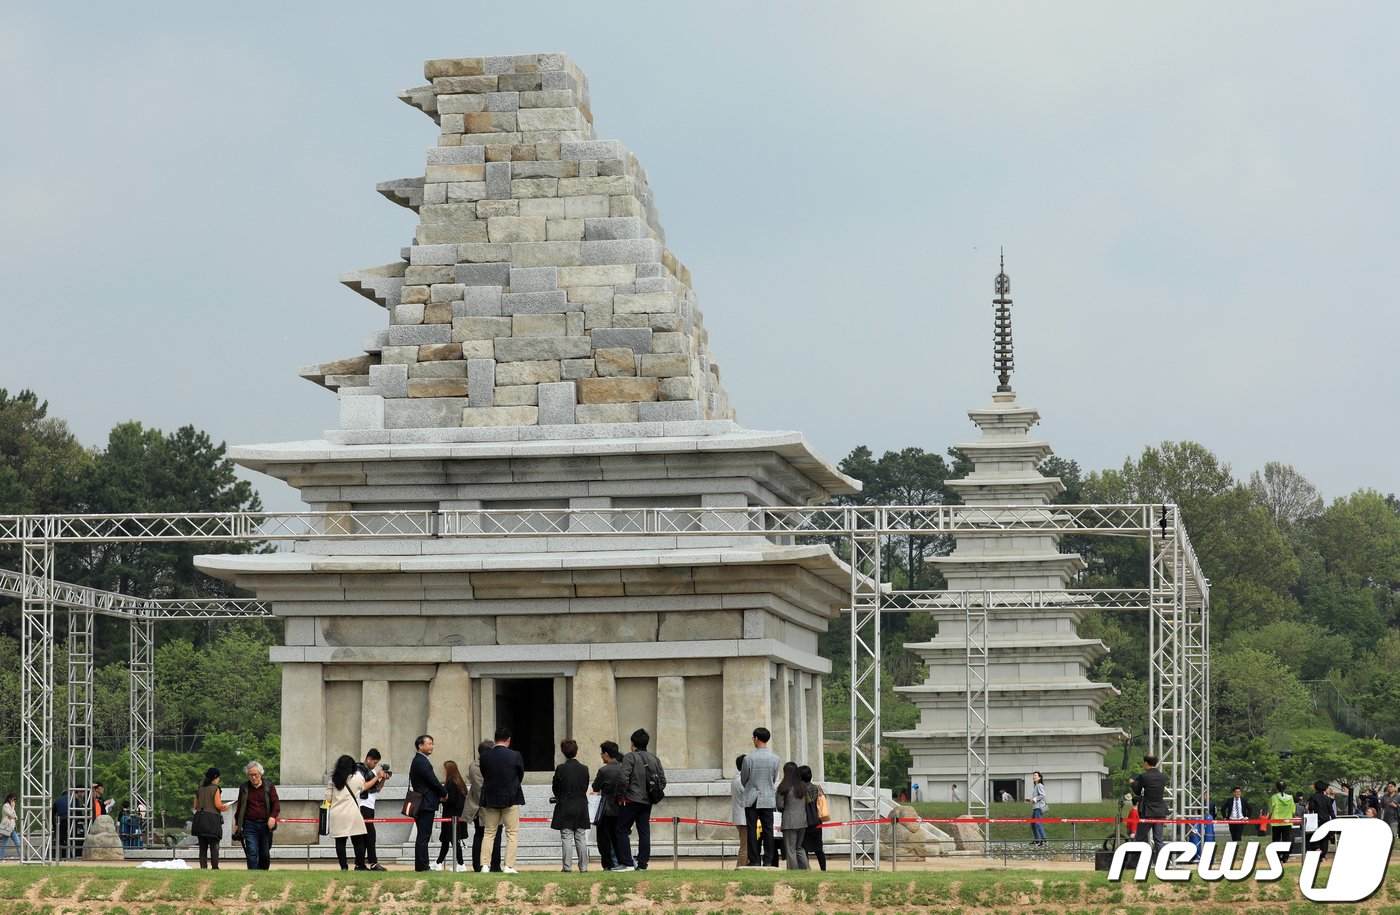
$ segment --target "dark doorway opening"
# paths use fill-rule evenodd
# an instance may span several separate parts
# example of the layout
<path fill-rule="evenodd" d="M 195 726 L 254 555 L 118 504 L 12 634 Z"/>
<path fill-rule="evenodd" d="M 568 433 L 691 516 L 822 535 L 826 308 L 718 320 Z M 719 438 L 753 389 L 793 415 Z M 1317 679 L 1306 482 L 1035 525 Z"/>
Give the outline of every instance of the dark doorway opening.
<path fill-rule="evenodd" d="M 496 727 L 509 727 L 513 735 L 511 746 L 523 755 L 526 771 L 552 771 L 555 765 L 554 738 L 554 685 L 552 677 L 526 679 L 500 679 L 495 681 Z"/>
<path fill-rule="evenodd" d="M 1011 800 L 1021 800 L 1022 782 L 1018 779 L 995 779 L 992 783 L 992 802 L 1007 800 L 1008 795 Z"/>

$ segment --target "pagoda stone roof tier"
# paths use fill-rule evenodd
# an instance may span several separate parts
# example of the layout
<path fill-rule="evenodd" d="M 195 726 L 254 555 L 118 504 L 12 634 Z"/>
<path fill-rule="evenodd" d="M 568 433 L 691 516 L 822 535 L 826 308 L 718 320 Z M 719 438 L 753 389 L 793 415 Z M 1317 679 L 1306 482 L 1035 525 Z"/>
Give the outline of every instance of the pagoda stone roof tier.
<path fill-rule="evenodd" d="M 991 682 L 987 684 L 989 699 L 993 704 L 1003 704 L 1022 697 L 1043 700 L 1055 697 L 1074 698 L 1089 696 L 1099 697 L 1100 702 L 1120 693 L 1112 684 L 1078 680 L 1033 682 L 1023 680 L 1012 683 L 1004 682 Z M 947 697 L 947 704 L 965 706 L 965 689 L 945 685 L 916 684 L 896 687 L 894 691 L 908 696 L 921 707 L 933 707 L 940 704 L 939 698 Z"/>
<path fill-rule="evenodd" d="M 195 557 L 196 568 L 214 577 L 232 581 L 239 575 L 296 574 L 415 574 L 489 572 L 533 572 L 598 569 L 632 569 L 711 566 L 789 565 L 802 567 L 836 589 L 849 589 L 850 568 L 826 546 L 772 546 L 750 549 L 702 547 L 552 552 L 397 555 L 320 555 L 301 552 L 201 555 Z"/>
<path fill-rule="evenodd" d="M 960 479 L 946 481 L 944 485 L 959 495 L 968 504 L 1048 504 L 1052 498 L 1065 490 L 1063 483 L 1056 477 L 1045 477 L 1033 471 L 1023 473 L 1009 474 L 972 473 Z"/>
<path fill-rule="evenodd" d="M 944 574 L 971 575 L 980 573 L 990 577 L 1006 577 L 1022 575 L 1047 574 L 1068 576 L 1087 568 L 1087 563 L 1077 554 L 1064 553 L 1020 554 L 1009 553 L 1005 555 L 983 554 L 962 557 L 955 555 L 930 557 L 926 561 Z M 962 590 L 950 585 L 950 590 Z"/>
<path fill-rule="evenodd" d="M 1079 661 L 1087 664 L 1110 652 L 1108 646 L 1099 639 L 1049 639 L 1029 633 L 1025 638 L 1006 635 L 993 635 L 984 642 L 989 654 L 989 663 L 1019 663 L 1025 660 L 1052 662 Z M 915 653 L 931 665 L 965 665 L 966 641 L 961 637 L 915 643 L 904 643 L 904 648 Z"/>
<path fill-rule="evenodd" d="M 792 494 L 797 504 L 824 504 L 836 495 L 859 492 L 860 482 L 844 474 L 814 451 L 800 433 L 745 430 L 732 423 L 651 424 L 656 428 L 637 428 L 648 424 L 621 424 L 609 427 L 593 427 L 600 437 L 556 438 L 541 434 L 545 427 L 515 427 L 521 437 L 490 441 L 458 441 L 453 433 L 468 433 L 475 430 L 418 430 L 405 441 L 341 445 L 326 439 L 307 441 L 245 445 L 229 448 L 229 456 L 243 467 L 285 478 L 297 468 L 319 463 L 340 464 L 380 461 L 482 461 L 506 459 L 518 461 L 576 458 L 622 458 L 621 468 L 612 472 L 619 478 L 625 477 L 626 458 L 665 455 L 777 454 L 804 483 Z"/>
<path fill-rule="evenodd" d="M 954 444 L 953 448 L 975 463 L 986 461 L 1006 462 L 1023 461 L 1038 464 L 1053 453 L 1052 447 L 1048 442 L 1036 440 L 984 440 Z"/>
<path fill-rule="evenodd" d="M 1106 747 L 1111 746 L 1123 739 L 1124 733 L 1121 729 L 1105 727 L 1090 723 L 1082 727 L 1050 727 L 1020 726 L 1013 728 L 989 728 L 989 740 L 993 747 L 1032 743 L 1050 737 L 1071 737 L 1090 738 Z M 911 750 L 919 748 L 921 742 L 948 741 L 956 740 L 960 748 L 965 745 L 968 730 L 964 729 L 926 730 L 914 729 L 892 732 L 883 732 L 885 737 L 905 741 Z M 1061 751 L 1065 745 L 1057 742 L 1054 746 L 1043 747 L 1046 751 L 1053 752 Z"/>

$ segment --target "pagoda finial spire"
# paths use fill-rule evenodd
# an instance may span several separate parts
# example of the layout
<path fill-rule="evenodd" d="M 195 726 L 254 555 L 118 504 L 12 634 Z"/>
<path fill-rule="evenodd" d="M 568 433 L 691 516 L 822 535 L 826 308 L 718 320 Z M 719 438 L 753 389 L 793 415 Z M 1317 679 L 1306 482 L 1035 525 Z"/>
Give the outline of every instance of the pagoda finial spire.
<path fill-rule="evenodd" d="M 1000 271 L 995 279 L 994 290 L 996 296 L 993 301 L 995 307 L 994 370 L 999 377 L 998 393 L 1011 392 L 1010 377 L 1014 367 L 1011 315 L 1010 280 L 1005 271 L 1004 247 L 1001 252 Z"/>

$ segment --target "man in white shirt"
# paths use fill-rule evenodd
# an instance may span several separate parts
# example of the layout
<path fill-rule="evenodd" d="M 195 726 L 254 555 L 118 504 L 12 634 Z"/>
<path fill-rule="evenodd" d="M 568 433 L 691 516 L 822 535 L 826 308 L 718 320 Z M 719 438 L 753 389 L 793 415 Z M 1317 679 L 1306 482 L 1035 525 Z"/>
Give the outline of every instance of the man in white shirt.
<path fill-rule="evenodd" d="M 1242 789 L 1237 786 L 1232 789 L 1232 794 L 1221 806 L 1224 818 L 1228 823 L 1232 841 L 1238 842 L 1242 840 L 1246 821 L 1254 819 L 1255 811 L 1251 804 L 1242 795 Z"/>

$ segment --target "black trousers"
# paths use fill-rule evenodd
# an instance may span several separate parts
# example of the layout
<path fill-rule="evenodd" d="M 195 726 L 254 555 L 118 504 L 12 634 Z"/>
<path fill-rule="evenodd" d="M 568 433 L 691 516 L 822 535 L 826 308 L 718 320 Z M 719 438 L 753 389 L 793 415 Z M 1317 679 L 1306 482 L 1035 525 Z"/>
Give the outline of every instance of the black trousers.
<path fill-rule="evenodd" d="M 617 816 L 602 815 L 597 826 L 597 846 L 604 870 L 610 870 L 618 864 L 616 849 Z"/>
<path fill-rule="evenodd" d="M 803 848 L 811 857 L 816 859 L 819 864 L 821 870 L 825 871 L 827 867 L 826 858 L 822 841 L 822 830 L 815 826 L 810 826 L 804 831 Z"/>
<path fill-rule="evenodd" d="M 415 871 L 429 871 L 429 842 L 431 837 L 436 810 L 424 810 L 420 809 L 415 817 Z"/>
<path fill-rule="evenodd" d="M 353 846 L 356 868 L 361 869 L 366 868 L 365 859 L 366 835 L 354 835 L 347 837 L 335 837 L 335 844 L 337 857 L 341 870 L 348 870 L 346 843 L 348 838 Z"/>
<path fill-rule="evenodd" d="M 378 863 L 376 843 L 377 839 L 376 824 L 370 821 L 375 817 L 375 809 L 361 806 L 360 811 L 365 820 L 366 832 L 365 837 L 366 843 L 365 854 L 367 865 L 374 868 Z"/>
<path fill-rule="evenodd" d="M 1242 822 L 1234 822 L 1232 821 L 1228 823 L 1231 839 L 1232 841 L 1239 842 L 1243 840 L 1244 829 L 1246 824 Z"/>
<path fill-rule="evenodd" d="M 484 834 L 484 828 L 479 812 L 475 821 L 472 843 L 472 865 L 473 871 L 480 871 L 482 864 L 482 853 Z M 503 829 L 498 827 L 494 835 L 489 863 L 491 872 L 499 872 L 501 868 L 501 846 L 503 834 Z"/>
<path fill-rule="evenodd" d="M 760 866 L 777 867 L 777 850 L 773 830 L 773 808 L 760 808 L 755 806 L 745 809 L 748 828 L 748 859 L 750 866 Z M 758 825 L 762 826 L 762 834 L 760 839 Z"/>
<path fill-rule="evenodd" d="M 1292 832 L 1292 827 L 1287 825 L 1282 826 L 1276 825 L 1271 828 L 1271 842 L 1276 843 L 1282 842 L 1289 844 L 1290 849 L 1285 849 L 1280 855 L 1280 860 L 1286 863 L 1291 854 Z"/>
<path fill-rule="evenodd" d="M 198 836 L 199 850 L 199 864 L 201 869 L 206 868 L 208 861 L 212 861 L 212 869 L 219 869 L 219 837 Z"/>
<path fill-rule="evenodd" d="M 458 816 L 441 825 L 439 837 L 440 845 L 437 861 L 440 865 L 446 860 L 449 852 L 455 843 L 455 862 L 460 866 L 465 865 L 462 844 L 466 839 L 466 833 L 469 828 L 469 823 Z"/>

